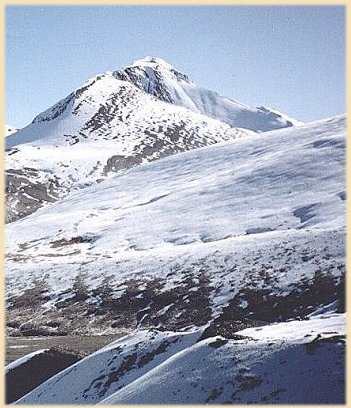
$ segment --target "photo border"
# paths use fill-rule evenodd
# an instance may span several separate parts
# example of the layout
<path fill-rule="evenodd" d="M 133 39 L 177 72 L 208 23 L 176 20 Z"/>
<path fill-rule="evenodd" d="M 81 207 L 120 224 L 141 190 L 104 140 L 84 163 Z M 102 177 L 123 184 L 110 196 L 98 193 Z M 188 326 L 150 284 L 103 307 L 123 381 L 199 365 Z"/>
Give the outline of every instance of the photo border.
<path fill-rule="evenodd" d="M 351 168 L 350 129 L 348 125 L 348 120 L 350 108 L 349 98 L 351 94 L 351 82 L 347 74 L 351 71 L 351 61 L 347 52 L 351 34 L 350 24 L 351 20 L 351 8 L 346 0 L 336 0 L 332 1 L 322 0 L 297 0 L 293 1 L 257 0 L 238 1 L 234 0 L 191 0 L 175 0 L 171 1 L 155 0 L 101 0 L 43 0 L 39 1 L 23 0 L 1 0 L 0 15 L 0 25 L 2 29 L 1 46 L 2 63 L 0 68 L 1 88 L 1 100 L 0 119 L 4 130 L 6 101 L 5 94 L 5 76 L 6 38 L 5 33 L 6 27 L 5 20 L 6 6 L 13 6 L 110 6 L 160 6 L 164 7 L 175 6 L 236 6 L 344 6 L 346 19 L 346 42 L 345 46 L 346 52 L 346 109 L 347 121 L 346 136 L 347 140 L 346 147 L 346 187 L 347 197 L 350 192 Z M 1 355 L 0 360 L 2 367 L 5 367 L 5 265 L 4 253 L 5 237 L 4 193 L 0 206 L 0 214 L 2 221 L 2 227 L 0 237 L 0 276 L 2 280 L 0 287 L 0 298 L 2 302 L 2 308 L 0 314 L 0 325 L 3 334 L 0 338 Z M 350 254 L 351 245 L 350 232 L 350 224 L 351 218 L 349 201 L 347 198 L 346 206 L 346 309 L 350 310 L 351 301 L 350 290 L 351 282 L 348 273 L 351 265 Z M 331 407 L 345 407 L 350 403 L 348 384 L 351 385 L 350 365 L 350 352 L 347 344 L 346 351 L 346 403 L 341 405 L 330 404 L 326 405 L 321 404 L 315 405 L 292 405 L 296 407 Z M 5 137 L 1 137 L 0 142 L 1 148 L 0 173 L 0 182 L 3 193 L 5 188 L 4 163 Z M 0 394 L 2 399 L 0 403 L 5 407 L 5 375 L 3 375 L 0 382 Z M 350 336 L 350 320 L 347 313 L 347 337 Z M 275 405 L 255 405 L 253 406 L 272 407 L 283 406 L 283 404 Z M 246 404 L 232 404 L 236 407 L 246 407 Z M 69 407 L 74 405 L 66 405 L 56 404 L 56 406 Z M 39 405 L 43 407 L 51 407 L 54 405 Z M 33 405 L 21 405 L 25 407 L 33 407 Z M 132 407 L 140 407 L 140 405 L 128 405 Z M 207 405 L 195 405 L 204 407 Z M 172 407 L 173 405 L 163 405 Z"/>

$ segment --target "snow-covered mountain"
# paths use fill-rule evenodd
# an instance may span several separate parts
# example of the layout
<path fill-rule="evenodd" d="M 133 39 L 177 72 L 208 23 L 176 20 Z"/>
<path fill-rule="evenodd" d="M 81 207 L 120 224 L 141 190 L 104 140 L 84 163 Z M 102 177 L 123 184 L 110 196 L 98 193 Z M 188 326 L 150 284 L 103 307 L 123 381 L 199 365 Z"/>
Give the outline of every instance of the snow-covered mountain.
<path fill-rule="evenodd" d="M 117 329 L 155 326 L 176 330 L 213 321 L 212 331 L 233 330 L 266 321 L 303 317 L 317 307 L 339 299 L 342 311 L 344 264 L 345 189 L 344 178 L 345 116 L 328 120 L 263 134 L 258 143 L 255 135 L 180 154 L 142 165 L 78 192 L 21 220 L 9 224 L 7 230 L 7 294 L 9 298 L 9 324 L 14 333 L 112 332 Z M 21 306 L 35 293 L 35 313 Z M 27 313 L 33 313 L 29 323 Z"/>
<path fill-rule="evenodd" d="M 71 191 L 98 182 L 114 172 L 165 156 L 249 134 L 294 125 L 300 123 L 267 108 L 254 109 L 220 96 L 214 92 L 197 87 L 189 78 L 161 59 L 145 58 L 122 70 L 99 75 L 89 80 L 65 98 L 35 118 L 32 123 L 6 138 L 7 153 L 6 158 L 6 218 L 8 222 L 24 217 L 41 207 L 65 196 Z"/>
<path fill-rule="evenodd" d="M 79 189 L 108 177 L 111 173 L 129 168 L 135 165 L 187 150 L 242 136 L 251 132 L 231 127 L 222 122 L 191 111 L 185 108 L 164 102 L 141 90 L 129 82 L 120 80 L 110 73 L 106 73 L 91 80 L 52 108 L 38 116 L 30 125 L 7 137 L 6 176 L 7 206 L 6 213 L 9 222 L 34 212 L 44 204 L 56 201 L 66 195 L 73 189 Z"/>

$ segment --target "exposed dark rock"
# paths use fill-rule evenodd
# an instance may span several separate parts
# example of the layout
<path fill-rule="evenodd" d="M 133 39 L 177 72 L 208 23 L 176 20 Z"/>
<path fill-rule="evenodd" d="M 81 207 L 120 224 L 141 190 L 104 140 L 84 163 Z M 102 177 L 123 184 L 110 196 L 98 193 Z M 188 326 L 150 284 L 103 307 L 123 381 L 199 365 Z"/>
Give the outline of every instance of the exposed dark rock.
<path fill-rule="evenodd" d="M 37 355 L 36 355 L 23 364 L 9 371 L 6 375 L 6 403 L 9 404 L 17 400 L 49 378 L 80 360 L 84 355 L 57 348 L 52 348 Z"/>
<path fill-rule="evenodd" d="M 307 353 L 311 354 L 315 352 L 318 348 L 325 344 L 332 343 L 340 343 L 345 344 L 346 338 L 344 335 L 337 335 L 325 337 L 319 334 L 310 342 L 304 344 Z"/>
<path fill-rule="evenodd" d="M 128 156 L 114 155 L 108 159 L 106 165 L 105 165 L 103 170 L 103 174 L 106 175 L 111 172 L 117 172 L 126 169 L 131 168 L 141 163 L 143 159 L 139 156 Z"/>
<path fill-rule="evenodd" d="M 58 117 L 66 110 L 73 99 L 74 99 L 75 95 L 76 94 L 72 93 L 48 110 L 40 114 L 36 117 L 34 119 L 32 123 L 38 123 L 43 122 L 50 121 Z"/>
<path fill-rule="evenodd" d="M 230 310 L 230 306 L 227 307 L 223 309 L 223 311 L 220 316 L 212 321 L 209 325 L 204 331 L 198 341 L 200 341 L 207 338 L 211 338 L 217 336 L 221 336 L 227 339 L 232 339 L 239 340 L 248 338 L 237 334 L 235 332 L 251 327 L 263 326 L 266 322 L 259 321 L 251 319 L 245 318 L 234 320 Z"/>
<path fill-rule="evenodd" d="M 66 246 L 79 243 L 88 243 L 93 241 L 93 238 L 89 237 L 77 236 L 67 239 L 68 238 L 64 238 L 57 240 L 51 242 L 51 247 L 54 248 Z"/>
<path fill-rule="evenodd" d="M 34 212 L 46 204 L 54 202 L 58 199 L 60 186 L 59 183 L 59 179 L 55 176 L 33 169 L 24 168 L 24 170 L 8 169 L 5 174 L 5 191 L 7 199 L 6 204 L 6 222 L 11 222 L 21 218 Z"/>
<path fill-rule="evenodd" d="M 221 347 L 226 344 L 227 344 L 228 340 L 227 339 L 223 339 L 219 338 L 214 341 L 208 344 L 211 347 L 216 349 Z"/>

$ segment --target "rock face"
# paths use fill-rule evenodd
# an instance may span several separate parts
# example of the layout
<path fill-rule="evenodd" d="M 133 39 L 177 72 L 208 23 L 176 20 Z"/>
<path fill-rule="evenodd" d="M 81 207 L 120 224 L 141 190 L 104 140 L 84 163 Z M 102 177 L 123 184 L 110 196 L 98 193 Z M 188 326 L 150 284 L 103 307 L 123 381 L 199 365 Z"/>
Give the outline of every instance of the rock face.
<path fill-rule="evenodd" d="M 5 220 L 8 222 L 14 221 L 34 212 L 46 204 L 55 202 L 62 194 L 58 177 L 45 171 L 39 170 L 32 168 L 24 167 L 16 169 L 9 169 L 5 171 L 6 209 Z"/>

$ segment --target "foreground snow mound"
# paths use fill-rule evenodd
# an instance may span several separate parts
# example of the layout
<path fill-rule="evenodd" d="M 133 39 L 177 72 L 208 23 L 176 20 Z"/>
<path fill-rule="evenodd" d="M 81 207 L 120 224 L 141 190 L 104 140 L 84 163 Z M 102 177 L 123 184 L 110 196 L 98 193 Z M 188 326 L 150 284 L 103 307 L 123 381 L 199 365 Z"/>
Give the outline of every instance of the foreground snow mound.
<path fill-rule="evenodd" d="M 185 333 L 162 333 L 154 331 L 138 331 L 115 342 L 56 375 L 19 400 L 16 404 L 73 404 L 90 403 L 113 404 L 199 404 L 246 403 L 267 404 L 345 403 L 345 380 L 344 376 L 345 342 L 345 314 L 330 314 L 303 321 L 282 323 L 237 332 L 236 339 L 228 339 L 218 336 L 199 341 L 199 332 Z"/>
<path fill-rule="evenodd" d="M 114 342 L 68 368 L 50 379 L 16 402 L 20 404 L 93 404 L 118 391 L 180 351 L 192 345 L 199 338 L 200 332 L 186 333 L 179 333 L 148 331 L 140 331 L 122 338 Z"/>
<path fill-rule="evenodd" d="M 344 390 L 345 385 L 344 370 L 344 349 L 345 317 L 336 315 L 328 318 L 331 321 L 294 322 L 274 326 L 276 336 L 265 338 L 265 336 L 258 337 L 259 341 L 244 338 L 240 340 L 228 340 L 220 337 L 206 339 L 175 355 L 145 375 L 108 398 L 102 400 L 101 404 L 208 404 L 241 403 L 268 404 L 345 403 Z M 332 337 L 329 333 L 324 338 L 323 331 L 334 330 Z M 270 325 L 256 330 L 266 331 L 270 331 Z M 251 334 L 254 330 L 246 329 L 242 334 Z M 286 331 L 290 332 L 290 336 L 286 336 Z"/>
<path fill-rule="evenodd" d="M 345 258 L 344 237 L 345 215 L 345 117 L 339 117 L 302 126 L 263 134 L 259 141 L 252 136 L 188 152 L 136 167 L 123 174 L 100 183 L 8 226 L 7 231 L 7 289 L 10 326 L 24 333 L 39 329 L 52 332 L 113 331 L 119 328 L 156 327 L 177 330 L 190 326 L 200 326 L 218 318 L 213 334 L 230 321 L 230 332 L 261 321 L 269 322 L 304 317 L 319 307 L 339 299 L 339 311 L 343 311 Z"/>

